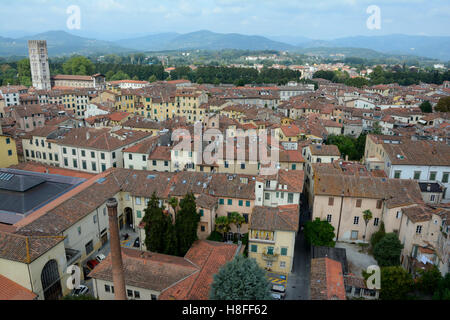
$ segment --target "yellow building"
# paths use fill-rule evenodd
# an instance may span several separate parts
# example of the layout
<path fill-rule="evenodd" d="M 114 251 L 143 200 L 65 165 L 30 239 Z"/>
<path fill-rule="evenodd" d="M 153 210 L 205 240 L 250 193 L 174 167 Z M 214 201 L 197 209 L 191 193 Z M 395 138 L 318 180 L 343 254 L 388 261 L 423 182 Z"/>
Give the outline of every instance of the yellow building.
<path fill-rule="evenodd" d="M 249 248 L 249 258 L 254 258 L 260 266 L 270 272 L 274 272 L 287 275 L 291 272 L 293 263 L 295 240 L 299 222 L 299 205 L 283 205 L 285 206 L 273 207 L 254 206 L 249 228 L 249 240 L 248 244 Z"/>
<path fill-rule="evenodd" d="M 15 141 L 12 137 L 5 135 L 2 134 L 1 127 L 0 128 L 0 168 L 6 168 L 12 165 L 14 165 L 18 164 L 18 159 L 16 145 Z"/>

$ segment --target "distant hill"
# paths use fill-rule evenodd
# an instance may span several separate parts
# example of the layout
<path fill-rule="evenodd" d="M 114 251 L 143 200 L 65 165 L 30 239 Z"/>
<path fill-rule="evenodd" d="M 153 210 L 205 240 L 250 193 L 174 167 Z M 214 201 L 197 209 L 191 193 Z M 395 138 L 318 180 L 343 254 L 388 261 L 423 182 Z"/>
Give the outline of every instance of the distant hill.
<path fill-rule="evenodd" d="M 365 58 L 381 58 L 387 55 L 418 56 L 450 61 L 450 37 L 437 37 L 398 35 L 376 36 L 361 36 L 342 38 L 331 40 L 313 40 L 299 36 L 281 36 L 269 38 L 261 36 L 253 36 L 234 33 L 227 34 L 217 33 L 205 30 L 185 34 L 173 33 L 161 33 L 140 37 L 120 40 L 115 42 L 92 39 L 78 36 L 62 31 L 52 31 L 15 39 L 0 36 L 0 56 L 26 56 L 28 52 L 27 40 L 38 39 L 47 40 L 48 47 L 50 56 L 59 56 L 77 54 L 88 55 L 93 54 L 126 53 L 142 51 L 192 50 L 196 49 L 209 50 L 235 49 L 246 50 L 281 50 L 297 51 L 305 53 L 324 52 L 326 51 L 345 54 L 346 57 L 351 56 Z"/>
<path fill-rule="evenodd" d="M 23 55 L 28 55 L 28 40 L 47 40 L 48 51 L 50 56 L 56 56 L 77 54 L 86 55 L 100 53 L 118 53 L 130 51 L 132 50 L 120 47 L 112 42 L 98 40 L 79 37 L 63 31 L 50 31 L 47 32 L 17 39 L 5 38 L 0 37 L 0 56 Z"/>
<path fill-rule="evenodd" d="M 251 36 L 234 33 L 226 34 L 216 33 L 205 30 L 184 34 L 169 33 L 152 35 L 135 39 L 122 40 L 115 43 L 121 46 L 126 46 L 135 49 L 154 51 L 173 50 L 201 49 L 210 50 L 235 49 L 248 50 L 285 50 L 294 49 L 295 47 L 285 43 L 274 41 L 262 36 Z"/>
<path fill-rule="evenodd" d="M 308 42 L 299 43 L 298 46 L 304 48 L 309 48 L 326 47 L 333 48 L 340 47 L 365 48 L 388 54 L 412 55 L 438 59 L 445 61 L 450 60 L 450 37 L 418 36 L 393 34 L 384 36 L 360 36 L 341 38 L 327 41 L 319 40 L 315 40 Z"/>

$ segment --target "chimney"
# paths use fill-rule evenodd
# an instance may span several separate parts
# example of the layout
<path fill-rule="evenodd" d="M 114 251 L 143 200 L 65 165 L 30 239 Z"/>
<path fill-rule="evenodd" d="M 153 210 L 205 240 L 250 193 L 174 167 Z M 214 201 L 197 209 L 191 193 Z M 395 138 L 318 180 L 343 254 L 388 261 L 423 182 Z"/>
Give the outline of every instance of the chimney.
<path fill-rule="evenodd" d="M 345 160 L 347 163 L 348 159 L 348 155 L 345 155 Z"/>
<path fill-rule="evenodd" d="M 118 203 L 115 198 L 109 198 L 106 203 L 108 210 L 110 237 L 111 256 L 112 262 L 113 283 L 115 288 L 115 300 L 127 300 L 126 295 L 125 282 L 124 277 L 123 266 L 120 243 L 117 213 L 117 209 Z"/>

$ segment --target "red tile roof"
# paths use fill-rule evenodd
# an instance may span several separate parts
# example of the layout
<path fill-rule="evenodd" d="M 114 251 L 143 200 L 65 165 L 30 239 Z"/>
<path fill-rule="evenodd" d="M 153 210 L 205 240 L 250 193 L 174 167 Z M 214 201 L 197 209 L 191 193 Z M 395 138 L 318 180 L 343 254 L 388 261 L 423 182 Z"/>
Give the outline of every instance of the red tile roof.
<path fill-rule="evenodd" d="M 7 278 L 0 274 L 0 300 L 34 300 L 37 296 L 36 294 L 26 288 Z"/>

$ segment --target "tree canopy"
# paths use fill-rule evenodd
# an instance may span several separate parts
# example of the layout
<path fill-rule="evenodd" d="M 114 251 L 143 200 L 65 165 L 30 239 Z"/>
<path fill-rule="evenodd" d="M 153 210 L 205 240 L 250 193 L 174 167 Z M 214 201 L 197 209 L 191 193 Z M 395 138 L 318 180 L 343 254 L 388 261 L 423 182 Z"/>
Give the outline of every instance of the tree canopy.
<path fill-rule="evenodd" d="M 339 135 L 329 135 L 326 141 L 326 145 L 336 145 L 343 157 L 348 156 L 349 160 L 357 160 L 357 161 L 361 160 L 364 154 L 366 138 L 366 134 L 361 134 L 358 138 L 354 138 L 349 136 Z"/>
<path fill-rule="evenodd" d="M 312 245 L 317 246 L 321 246 L 334 247 L 336 242 L 332 239 L 335 239 L 334 228 L 328 221 L 317 218 L 313 221 L 306 222 L 304 230 L 306 240 Z"/>
<path fill-rule="evenodd" d="M 450 96 L 446 96 L 448 97 L 444 97 L 440 98 L 440 99 L 435 107 L 435 111 L 442 112 L 450 112 Z"/>
<path fill-rule="evenodd" d="M 431 103 L 427 100 L 423 102 L 422 102 L 419 107 L 420 107 L 421 111 L 425 113 L 432 113 L 432 107 Z"/>
<path fill-rule="evenodd" d="M 396 233 L 388 233 L 374 246 L 373 253 L 375 258 L 380 266 L 381 267 L 394 266 L 398 266 L 400 263 L 400 256 L 403 246 L 400 242 Z"/>
<path fill-rule="evenodd" d="M 184 256 L 195 241 L 198 239 L 197 234 L 198 224 L 200 220 L 200 216 L 197 212 L 196 207 L 195 196 L 191 193 L 189 193 L 180 201 L 179 206 L 180 208 L 176 215 L 175 225 L 176 235 L 178 246 L 178 252 L 180 256 Z"/>
<path fill-rule="evenodd" d="M 385 300 L 402 300 L 407 298 L 408 293 L 412 292 L 414 282 L 410 273 L 409 273 L 404 269 L 400 266 L 392 266 L 388 267 L 381 267 L 381 280 L 380 299 Z"/>
<path fill-rule="evenodd" d="M 211 300 L 271 300 L 270 289 L 270 284 L 263 269 L 258 266 L 256 260 L 243 257 L 241 254 L 232 261 L 225 264 L 213 278 L 213 282 L 211 286 L 210 297 Z"/>
<path fill-rule="evenodd" d="M 87 58 L 83 56 L 75 56 L 66 61 L 62 66 L 64 74 L 77 75 L 90 75 L 94 74 L 95 67 L 93 62 Z"/>

